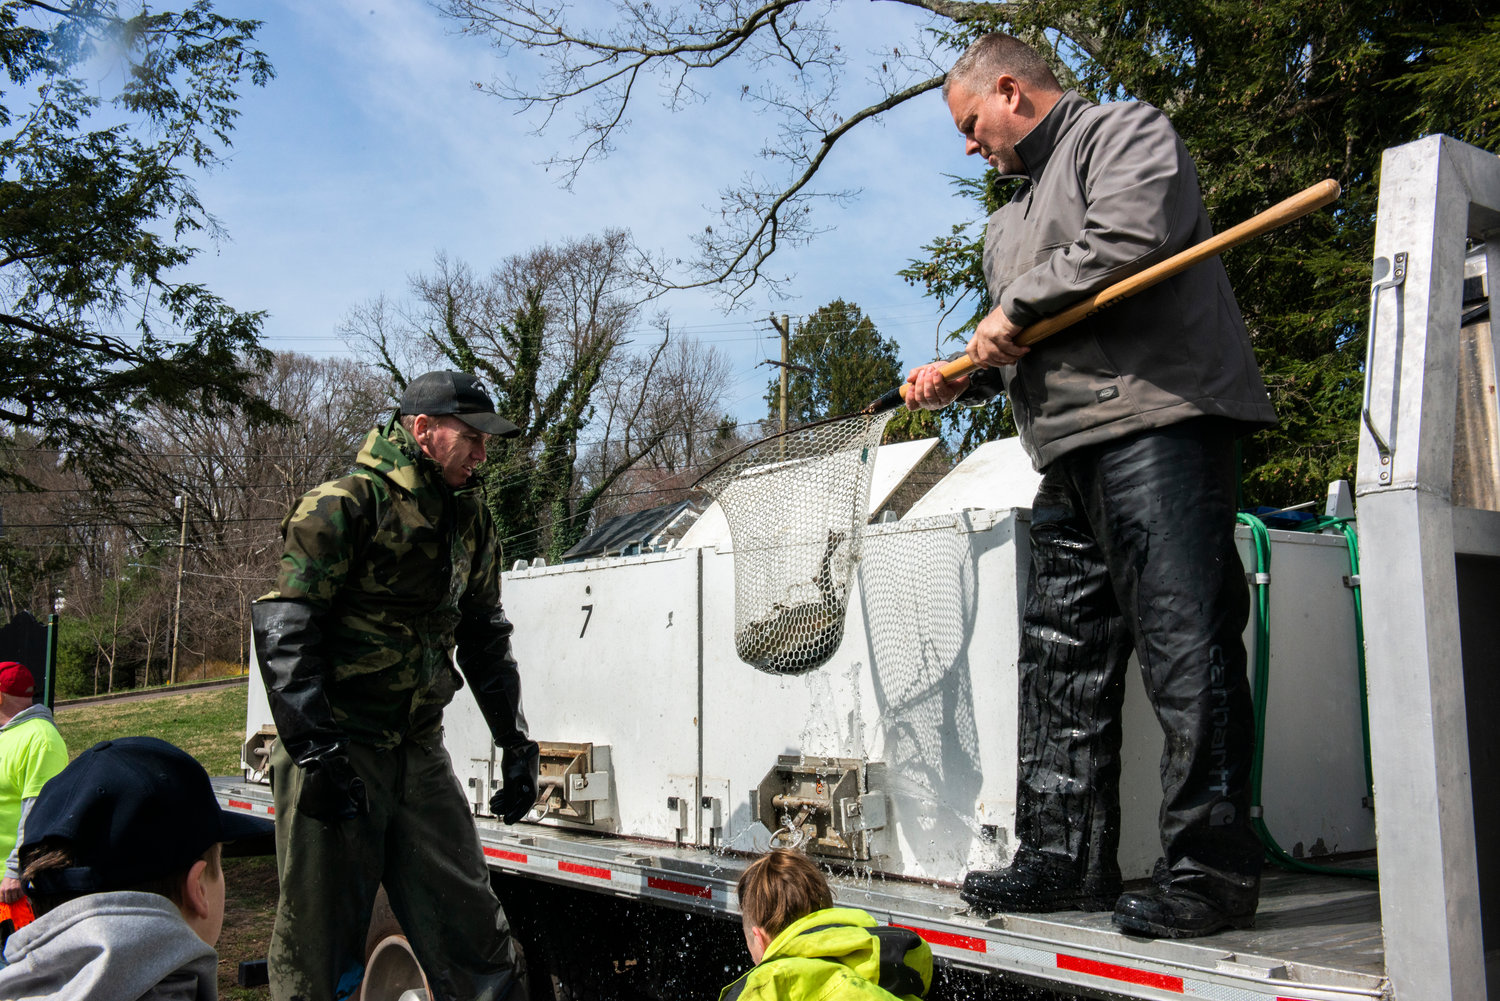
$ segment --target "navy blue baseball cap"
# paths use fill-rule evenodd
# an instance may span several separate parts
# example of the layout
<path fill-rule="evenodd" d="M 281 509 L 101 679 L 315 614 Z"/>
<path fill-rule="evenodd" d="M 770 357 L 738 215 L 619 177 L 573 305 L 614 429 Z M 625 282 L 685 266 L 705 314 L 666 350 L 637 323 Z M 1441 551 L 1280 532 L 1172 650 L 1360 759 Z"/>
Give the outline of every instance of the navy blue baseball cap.
<path fill-rule="evenodd" d="M 215 843 L 226 843 L 226 854 L 260 854 L 271 842 L 275 826 L 270 820 L 223 810 L 217 802 L 208 773 L 192 756 L 162 739 L 144 736 L 102 741 L 85 751 L 44 785 L 25 821 L 22 868 L 34 852 L 60 847 L 70 852 L 75 864 L 69 868 L 43 871 L 25 884 L 28 895 L 82 894 L 127 888 L 185 870 Z"/>
<path fill-rule="evenodd" d="M 470 374 L 452 371 L 434 371 L 418 376 L 408 384 L 399 405 L 399 413 L 403 415 L 453 416 L 479 431 L 501 437 L 510 437 L 520 433 L 520 427 L 496 413 L 495 404 L 478 378 Z"/>

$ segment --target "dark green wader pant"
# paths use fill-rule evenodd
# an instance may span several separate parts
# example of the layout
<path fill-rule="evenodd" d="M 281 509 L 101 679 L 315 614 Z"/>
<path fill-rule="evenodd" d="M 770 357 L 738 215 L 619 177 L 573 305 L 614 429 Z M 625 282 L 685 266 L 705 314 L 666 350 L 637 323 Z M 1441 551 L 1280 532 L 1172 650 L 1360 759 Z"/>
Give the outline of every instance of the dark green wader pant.
<path fill-rule="evenodd" d="M 275 1001 L 331 1001 L 353 997 L 363 976 L 366 939 L 377 888 L 384 884 L 393 911 L 428 978 L 434 1001 L 527 1001 L 526 974 L 490 880 L 469 807 L 437 734 L 426 745 L 410 742 L 388 752 L 351 744 L 350 759 L 368 788 L 369 814 L 331 825 L 297 813 L 302 773 L 278 742 L 271 757 L 276 823 L 276 850 L 281 892 L 268 958 L 271 992 Z"/>

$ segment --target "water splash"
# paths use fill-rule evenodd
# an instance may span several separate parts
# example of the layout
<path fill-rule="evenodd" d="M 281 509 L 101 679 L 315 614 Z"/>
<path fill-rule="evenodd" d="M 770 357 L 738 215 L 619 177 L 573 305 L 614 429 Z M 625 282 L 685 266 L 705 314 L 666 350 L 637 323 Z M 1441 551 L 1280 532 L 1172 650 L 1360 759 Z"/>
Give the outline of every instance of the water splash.
<path fill-rule="evenodd" d="M 800 849 L 807 840 L 808 836 L 802 825 L 810 814 L 810 808 L 804 807 L 795 818 L 788 814 L 784 814 L 781 818 L 781 827 L 771 834 L 771 847 L 782 847 Z"/>

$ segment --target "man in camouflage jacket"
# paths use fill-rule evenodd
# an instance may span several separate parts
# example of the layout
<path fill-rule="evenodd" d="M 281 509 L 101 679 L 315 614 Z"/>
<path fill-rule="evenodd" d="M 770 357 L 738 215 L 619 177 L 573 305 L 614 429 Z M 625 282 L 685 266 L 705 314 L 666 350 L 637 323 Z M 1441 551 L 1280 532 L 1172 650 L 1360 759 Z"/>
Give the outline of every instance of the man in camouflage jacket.
<path fill-rule="evenodd" d="M 488 436 L 517 434 L 472 375 L 433 371 L 409 383 L 396 419 L 368 434 L 352 474 L 323 484 L 302 497 L 282 524 L 285 547 L 275 589 L 252 605 L 256 648 L 279 738 L 271 759 L 281 893 L 269 956 L 272 995 L 279 1001 L 331 1001 L 352 996 L 363 976 L 366 938 L 377 889 L 382 885 L 437 998 L 525 999 L 525 969 L 493 890 L 468 807 L 441 741 L 442 711 L 466 678 L 502 755 L 503 786 L 490 806 L 507 824 L 520 820 L 536 801 L 538 748 L 527 736 L 516 663 L 510 653 L 511 626 L 500 606 L 500 553 L 493 523 L 473 478 Z"/>

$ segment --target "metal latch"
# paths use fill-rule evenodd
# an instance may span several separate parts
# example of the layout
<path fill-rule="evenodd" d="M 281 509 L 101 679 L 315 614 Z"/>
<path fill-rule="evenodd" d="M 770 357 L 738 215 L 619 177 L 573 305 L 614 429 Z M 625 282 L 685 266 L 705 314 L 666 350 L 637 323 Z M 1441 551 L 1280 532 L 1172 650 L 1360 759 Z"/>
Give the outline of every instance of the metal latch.
<path fill-rule="evenodd" d="M 242 745 L 242 765 L 247 782 L 270 784 L 269 760 L 272 746 L 277 737 L 276 727 L 272 725 L 263 725 L 257 732 L 246 739 Z"/>
<path fill-rule="evenodd" d="M 475 816 L 490 816 L 489 800 L 499 785 L 494 775 L 495 762 L 492 750 L 490 755 L 484 758 L 469 758 L 470 772 L 467 782 L 470 793 L 470 805 Z"/>
<path fill-rule="evenodd" d="M 699 800 L 701 836 L 710 848 L 716 848 L 722 839 L 724 826 L 728 819 L 726 805 L 730 800 L 728 780 L 706 777 L 702 780 Z"/>
<path fill-rule="evenodd" d="M 586 824 L 592 824 L 608 815 L 611 779 L 607 763 L 607 748 L 588 743 L 549 742 L 539 742 L 540 754 L 539 806 L 544 809 L 544 817 Z"/>
<path fill-rule="evenodd" d="M 773 842 L 799 846 L 811 853 L 854 860 L 870 859 L 870 833 L 885 827 L 887 820 L 885 794 L 868 788 L 869 770 L 864 759 L 810 757 L 780 755 L 774 768 L 765 776 L 751 796 L 751 812 L 772 834 Z"/>
<path fill-rule="evenodd" d="M 686 796 L 678 796 L 674 795 L 667 797 L 666 806 L 669 812 L 675 815 L 672 819 L 675 843 L 680 846 L 690 837 L 691 831 L 689 817 L 690 798 Z"/>

